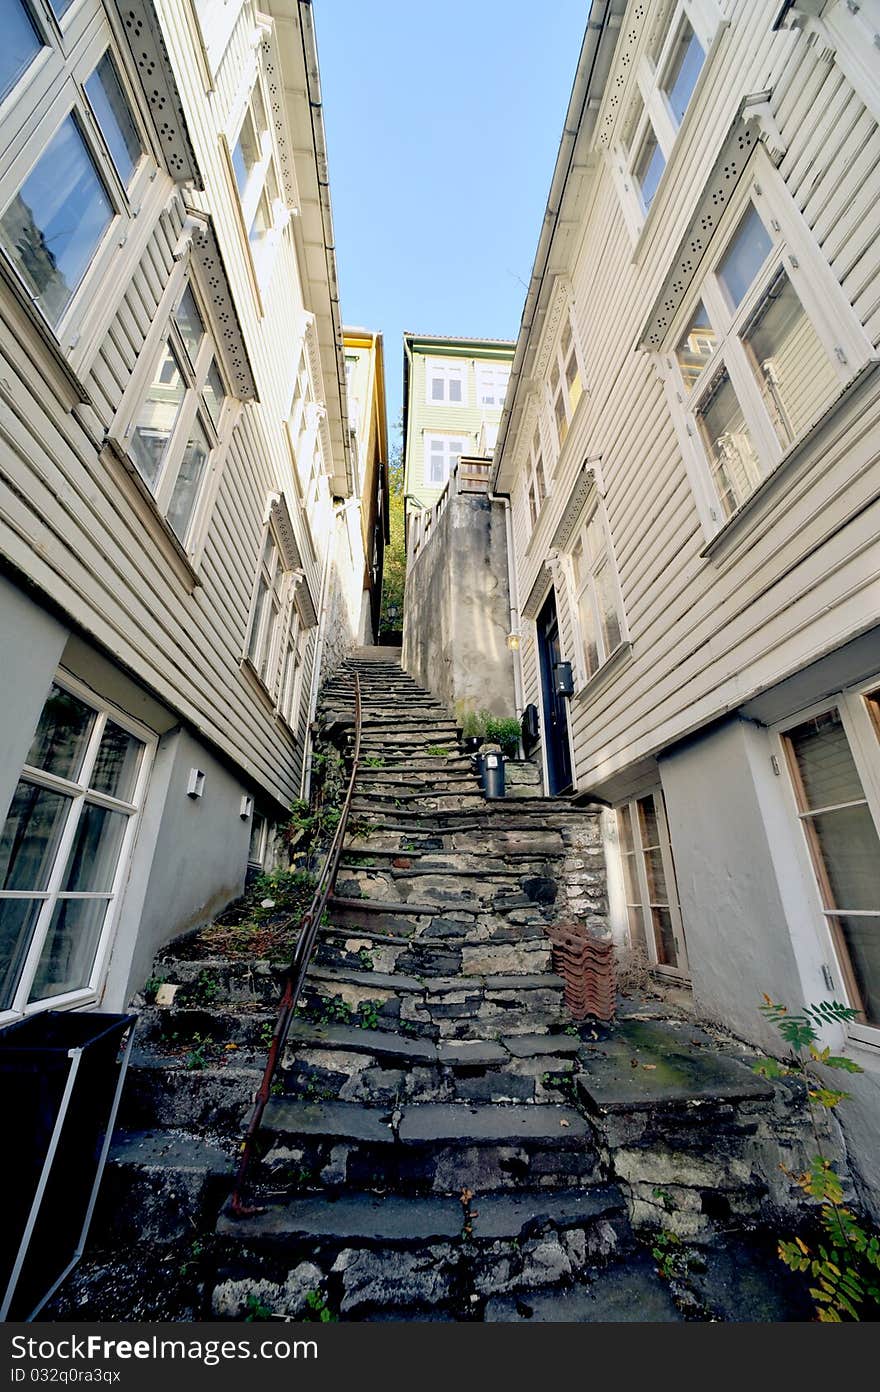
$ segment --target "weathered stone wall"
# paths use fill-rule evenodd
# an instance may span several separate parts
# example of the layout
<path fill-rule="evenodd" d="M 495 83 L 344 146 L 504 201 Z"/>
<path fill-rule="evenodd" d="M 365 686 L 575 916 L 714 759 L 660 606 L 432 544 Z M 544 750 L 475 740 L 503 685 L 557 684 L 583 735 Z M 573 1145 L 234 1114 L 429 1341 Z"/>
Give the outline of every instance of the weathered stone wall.
<path fill-rule="evenodd" d="M 506 532 L 504 504 L 480 494 L 456 493 L 451 485 L 449 500 L 429 540 L 414 561 L 407 575 L 402 662 L 405 669 L 450 709 L 486 709 L 501 717 L 515 714 L 512 656 L 506 642 L 510 620 Z"/>

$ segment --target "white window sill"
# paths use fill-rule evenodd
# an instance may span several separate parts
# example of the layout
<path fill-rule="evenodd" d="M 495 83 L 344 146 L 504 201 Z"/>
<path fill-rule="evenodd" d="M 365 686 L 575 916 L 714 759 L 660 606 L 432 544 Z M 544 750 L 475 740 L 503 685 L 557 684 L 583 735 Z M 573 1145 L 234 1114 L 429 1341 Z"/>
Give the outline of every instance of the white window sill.
<path fill-rule="evenodd" d="M 726 543 L 737 535 L 748 518 L 763 504 L 769 501 L 782 486 L 789 472 L 813 442 L 816 436 L 827 424 L 831 416 L 845 404 L 863 382 L 872 375 L 879 365 L 877 359 L 872 358 L 858 370 L 819 417 L 783 455 L 778 462 L 749 496 L 709 539 L 699 553 L 701 558 L 711 558 L 724 549 Z"/>
<path fill-rule="evenodd" d="M 157 509 L 154 498 L 128 454 L 123 442 L 108 434 L 104 446 L 105 450 L 120 467 L 120 471 L 135 499 L 146 503 L 147 509 L 139 509 L 141 519 L 145 522 L 152 539 L 156 541 L 183 586 L 191 593 L 200 586 L 201 582 L 191 557 L 169 524 Z M 190 535 L 195 529 L 191 526 Z"/>
<path fill-rule="evenodd" d="M 632 658 L 633 648 L 632 641 L 624 640 L 619 644 L 608 658 L 579 688 L 572 698 L 574 702 L 582 702 L 589 696 L 593 696 L 604 684 L 606 679 L 615 673 Z"/>
<path fill-rule="evenodd" d="M 853 1062 L 858 1061 L 864 1070 L 873 1074 L 880 1073 L 880 1027 L 857 1024 L 850 1024 L 847 1028 L 847 1036 L 845 1054 L 853 1056 Z"/>

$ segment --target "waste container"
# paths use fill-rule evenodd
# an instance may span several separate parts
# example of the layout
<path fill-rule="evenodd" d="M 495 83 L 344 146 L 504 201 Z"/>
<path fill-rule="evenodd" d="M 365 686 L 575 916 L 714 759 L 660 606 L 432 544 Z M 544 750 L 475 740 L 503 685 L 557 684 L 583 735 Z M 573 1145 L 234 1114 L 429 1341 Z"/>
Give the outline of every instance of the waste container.
<path fill-rule="evenodd" d="M 83 1250 L 109 1145 L 131 1048 L 135 1015 L 49 1010 L 22 1020 L 0 1031 L 0 1088 L 8 1129 L 4 1150 L 5 1214 L 0 1233 L 0 1320 L 28 1320 L 35 1316 L 75 1264 Z"/>
<path fill-rule="evenodd" d="M 488 799 L 505 797 L 505 772 L 503 755 L 499 752 L 487 752 L 479 755 L 477 762 L 484 796 Z"/>

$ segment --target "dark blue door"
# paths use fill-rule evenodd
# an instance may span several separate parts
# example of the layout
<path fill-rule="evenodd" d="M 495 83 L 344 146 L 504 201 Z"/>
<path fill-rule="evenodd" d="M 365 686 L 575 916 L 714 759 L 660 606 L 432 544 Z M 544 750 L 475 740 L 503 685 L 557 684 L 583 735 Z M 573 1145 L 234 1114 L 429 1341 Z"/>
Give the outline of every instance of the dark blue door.
<path fill-rule="evenodd" d="M 537 620 L 537 634 L 542 688 L 543 734 L 546 750 L 549 792 L 552 796 L 571 788 L 572 776 L 566 698 L 556 695 L 554 666 L 561 660 L 558 619 L 554 592 L 552 588 Z"/>

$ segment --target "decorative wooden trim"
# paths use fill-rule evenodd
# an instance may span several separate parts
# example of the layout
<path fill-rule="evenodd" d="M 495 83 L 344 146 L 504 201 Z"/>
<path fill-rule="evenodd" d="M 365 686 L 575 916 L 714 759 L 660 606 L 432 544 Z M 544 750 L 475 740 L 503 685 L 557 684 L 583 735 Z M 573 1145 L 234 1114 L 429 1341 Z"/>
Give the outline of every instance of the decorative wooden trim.
<path fill-rule="evenodd" d="M 550 548 L 555 551 L 565 551 L 571 540 L 582 512 L 591 493 L 602 493 L 601 480 L 598 468 L 599 457 L 584 461 L 577 476 L 559 522 L 550 543 Z"/>
<path fill-rule="evenodd" d="M 198 275 L 200 288 L 209 300 L 212 324 L 223 363 L 237 398 L 246 401 L 257 401 L 257 388 L 232 292 L 211 217 L 187 206 L 186 212 L 195 225 L 192 240 L 192 259 Z"/>
<path fill-rule="evenodd" d="M 522 618 L 528 620 L 536 619 L 554 579 L 550 566 L 545 561 L 540 569 L 527 599 L 521 610 Z"/>
<path fill-rule="evenodd" d="M 201 190 L 204 186 L 159 20 L 152 0 L 116 0 L 117 11 L 128 41 L 133 61 L 140 77 L 146 101 L 152 116 L 165 162 L 172 177 L 179 183 L 191 183 Z"/>
<path fill-rule="evenodd" d="M 306 577 L 302 574 L 294 590 L 294 602 L 299 612 L 302 625 L 304 629 L 311 629 L 316 627 L 318 622 L 317 610 Z"/>
<path fill-rule="evenodd" d="M 693 283 L 716 228 L 720 222 L 751 156 L 761 137 L 759 118 L 743 120 L 742 109 L 730 130 L 704 189 L 695 213 L 675 256 L 671 269 L 638 339 L 640 346 L 655 351 L 661 351 L 670 327 Z"/>
<path fill-rule="evenodd" d="M 605 102 L 604 114 L 597 138 L 598 145 L 603 149 L 610 149 L 614 131 L 620 112 L 621 103 L 625 95 L 631 70 L 634 64 L 648 9 L 647 0 L 640 0 L 633 10 L 627 27 L 623 29 L 615 51 L 614 64 L 617 71 L 609 86 Z"/>
<path fill-rule="evenodd" d="M 298 213 L 300 208 L 300 197 L 296 178 L 293 145 L 291 140 L 286 111 L 282 67 L 278 54 L 274 24 L 263 29 L 262 42 L 262 67 L 272 115 L 272 122 L 285 200 L 290 211 Z"/>
<path fill-rule="evenodd" d="M 548 372 L 550 359 L 556 345 L 563 316 L 570 309 L 570 291 L 568 278 L 560 275 L 556 277 L 548 307 L 541 337 L 532 369 L 532 377 L 542 383 Z"/>
<path fill-rule="evenodd" d="M 297 570 L 302 568 L 302 561 L 287 503 L 282 493 L 276 493 L 271 496 L 269 507 L 269 518 L 274 532 L 278 539 L 285 570 Z"/>

